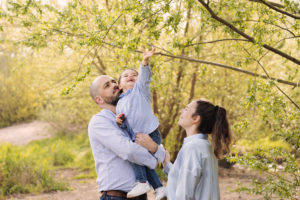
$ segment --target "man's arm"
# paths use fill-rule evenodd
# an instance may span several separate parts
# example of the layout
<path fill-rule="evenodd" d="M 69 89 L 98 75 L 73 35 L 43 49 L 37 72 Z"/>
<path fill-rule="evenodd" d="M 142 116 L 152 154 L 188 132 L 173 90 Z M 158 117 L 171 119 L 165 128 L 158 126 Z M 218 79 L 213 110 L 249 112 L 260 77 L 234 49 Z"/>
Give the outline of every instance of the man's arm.
<path fill-rule="evenodd" d="M 166 152 L 162 145 L 157 145 L 151 138 L 148 134 L 142 134 L 140 133 L 136 135 L 136 139 L 135 142 L 140 145 L 147 149 L 152 153 L 153 153 L 156 158 L 157 158 L 160 163 L 164 163 L 162 162 L 164 161 L 166 156 Z"/>
<path fill-rule="evenodd" d="M 157 161 L 148 150 L 133 142 L 127 137 L 123 133 L 113 120 L 111 120 L 102 116 L 96 116 L 96 117 L 89 127 L 89 132 L 93 133 L 93 139 L 97 140 L 104 146 L 113 152 L 118 156 L 123 159 L 140 165 L 144 165 L 152 169 L 156 168 Z M 162 151 L 159 148 L 158 151 Z"/>

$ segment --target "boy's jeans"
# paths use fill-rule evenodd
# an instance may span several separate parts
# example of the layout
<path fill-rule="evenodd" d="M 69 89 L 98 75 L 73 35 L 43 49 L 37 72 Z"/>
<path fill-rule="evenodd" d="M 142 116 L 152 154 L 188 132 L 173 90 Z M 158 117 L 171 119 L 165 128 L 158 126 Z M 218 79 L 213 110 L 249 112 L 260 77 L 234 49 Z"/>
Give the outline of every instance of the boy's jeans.
<path fill-rule="evenodd" d="M 138 165 L 134 163 L 131 163 L 132 166 L 136 177 L 136 181 L 143 182 L 144 182 L 148 181 L 150 184 L 154 189 L 155 190 L 157 188 L 162 187 L 162 184 L 157 174 L 154 169 L 150 169 L 147 167 Z M 161 143 L 161 135 L 157 128 L 156 130 L 149 134 L 149 135 L 159 146 Z"/>

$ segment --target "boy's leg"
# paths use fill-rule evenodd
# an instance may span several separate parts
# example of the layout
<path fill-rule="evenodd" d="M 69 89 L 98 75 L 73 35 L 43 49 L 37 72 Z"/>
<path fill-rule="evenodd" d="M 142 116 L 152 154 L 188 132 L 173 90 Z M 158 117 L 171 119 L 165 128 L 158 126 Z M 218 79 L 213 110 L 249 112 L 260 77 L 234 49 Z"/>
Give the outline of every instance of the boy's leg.
<path fill-rule="evenodd" d="M 134 172 L 136 176 L 136 183 L 132 189 L 132 190 L 127 193 L 127 197 L 129 198 L 136 197 L 145 193 L 146 193 L 151 190 L 151 187 L 147 179 L 146 171 L 146 167 L 135 164 L 132 163 L 132 165 Z"/>
<path fill-rule="evenodd" d="M 158 188 L 163 186 L 160 180 L 158 175 L 155 170 L 151 169 L 150 169 L 146 167 L 146 172 L 148 181 L 153 188 L 154 190 Z"/>
<path fill-rule="evenodd" d="M 147 181 L 146 168 L 145 166 L 141 166 L 134 163 L 131 163 L 132 166 L 135 174 L 136 180 L 136 181 L 141 182 L 145 182 Z"/>

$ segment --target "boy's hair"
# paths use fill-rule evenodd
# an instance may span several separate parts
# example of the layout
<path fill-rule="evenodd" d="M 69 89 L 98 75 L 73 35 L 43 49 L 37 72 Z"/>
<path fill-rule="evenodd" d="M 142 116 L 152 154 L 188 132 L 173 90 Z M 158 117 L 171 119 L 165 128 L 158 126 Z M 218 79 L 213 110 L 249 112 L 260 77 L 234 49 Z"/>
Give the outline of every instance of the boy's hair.
<path fill-rule="evenodd" d="M 138 75 L 138 71 L 134 69 L 130 68 L 128 68 L 124 70 L 123 71 L 119 77 L 118 80 L 118 84 L 120 84 L 120 82 L 122 75 L 126 70 L 130 70 L 135 71 Z"/>

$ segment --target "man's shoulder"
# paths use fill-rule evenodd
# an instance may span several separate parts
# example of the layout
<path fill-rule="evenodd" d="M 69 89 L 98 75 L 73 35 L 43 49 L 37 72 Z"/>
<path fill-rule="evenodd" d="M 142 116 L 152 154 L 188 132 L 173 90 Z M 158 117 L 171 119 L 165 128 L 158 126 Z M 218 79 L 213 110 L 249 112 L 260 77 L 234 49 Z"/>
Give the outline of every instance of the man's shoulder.
<path fill-rule="evenodd" d="M 90 120 L 89 125 L 95 124 L 95 123 L 103 121 L 111 121 L 109 120 L 114 119 L 114 115 L 113 117 L 114 114 L 110 111 L 106 109 L 102 109 L 100 112 L 92 116 L 92 118 Z"/>

